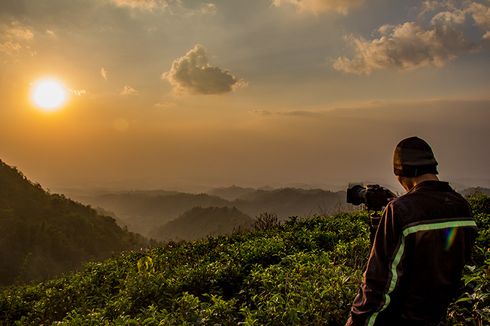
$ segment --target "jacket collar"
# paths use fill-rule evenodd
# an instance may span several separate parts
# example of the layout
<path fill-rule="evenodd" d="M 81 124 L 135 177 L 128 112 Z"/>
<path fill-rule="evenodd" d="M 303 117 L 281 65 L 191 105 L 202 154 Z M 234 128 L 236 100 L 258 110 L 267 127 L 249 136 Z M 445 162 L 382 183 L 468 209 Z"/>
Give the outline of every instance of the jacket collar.
<path fill-rule="evenodd" d="M 428 181 L 423 181 L 412 188 L 408 193 L 423 190 L 428 190 L 445 191 L 449 191 L 453 190 L 451 187 L 448 182 L 433 180 L 426 180 Z"/>

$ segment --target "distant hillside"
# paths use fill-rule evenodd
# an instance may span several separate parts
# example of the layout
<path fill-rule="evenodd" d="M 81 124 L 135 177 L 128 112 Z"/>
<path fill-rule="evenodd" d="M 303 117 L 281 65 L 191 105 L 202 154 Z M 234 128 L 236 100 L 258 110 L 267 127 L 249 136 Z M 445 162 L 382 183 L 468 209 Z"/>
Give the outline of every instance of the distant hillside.
<path fill-rule="evenodd" d="M 471 195 L 475 193 L 482 193 L 488 196 L 490 196 L 490 190 L 489 188 L 479 187 L 471 187 L 473 188 L 468 188 L 463 190 L 461 193 L 466 196 Z"/>
<path fill-rule="evenodd" d="M 234 187 L 217 189 L 210 192 L 214 194 L 220 193 L 228 198 L 239 196 L 236 200 L 227 200 L 211 194 L 193 194 L 159 191 L 151 191 L 125 192 L 88 196 L 79 199 L 86 203 L 115 213 L 121 220 L 131 230 L 148 236 L 152 232 L 166 223 L 175 219 L 193 207 L 235 207 L 249 216 L 254 217 L 264 212 L 274 213 L 278 215 L 281 220 L 285 220 L 290 216 L 300 216 L 317 214 L 322 215 L 352 210 L 352 206 L 345 203 L 345 192 L 331 192 L 318 189 L 306 190 L 294 188 L 288 188 L 272 190 L 255 190 L 248 188 L 242 188 Z"/>
<path fill-rule="evenodd" d="M 233 205 L 251 216 L 255 216 L 263 212 L 276 213 L 282 221 L 291 216 L 301 216 L 318 214 L 319 215 L 328 215 L 342 211 L 347 211 L 352 210 L 352 206 L 346 203 L 346 192 L 332 192 L 319 189 L 313 189 L 309 190 L 294 188 L 285 188 L 273 190 L 258 190 L 247 194 L 234 201 Z"/>
<path fill-rule="evenodd" d="M 158 240 L 195 240 L 202 239 L 210 235 L 214 236 L 231 234 L 235 230 L 240 229 L 247 229 L 251 227 L 253 223 L 253 219 L 241 212 L 237 208 L 221 207 L 195 207 L 180 216 L 176 219 L 169 222 L 150 233 L 151 237 Z"/>
<path fill-rule="evenodd" d="M 208 192 L 211 195 L 220 197 L 227 200 L 232 201 L 240 198 L 256 191 L 256 189 L 252 188 L 245 188 L 234 185 L 233 186 L 213 189 Z"/>
<path fill-rule="evenodd" d="M 104 209 L 115 213 L 126 226 L 131 230 L 148 236 L 153 230 L 174 219 L 193 207 L 219 207 L 232 206 L 228 200 L 206 194 L 191 194 L 174 192 L 158 191 L 135 191 L 133 192 L 125 192 L 106 194 L 82 198 L 83 201 L 90 205 L 100 207 Z"/>
<path fill-rule="evenodd" d="M 61 273 L 79 268 L 84 261 L 103 259 L 127 249 L 135 248 L 145 244 L 145 240 L 140 236 L 126 231 L 117 226 L 112 217 L 98 215 L 95 210 L 66 198 L 62 195 L 50 194 L 43 190 L 39 184 L 32 183 L 18 170 L 0 161 L 0 286 L 8 284 L 52 277 Z"/>

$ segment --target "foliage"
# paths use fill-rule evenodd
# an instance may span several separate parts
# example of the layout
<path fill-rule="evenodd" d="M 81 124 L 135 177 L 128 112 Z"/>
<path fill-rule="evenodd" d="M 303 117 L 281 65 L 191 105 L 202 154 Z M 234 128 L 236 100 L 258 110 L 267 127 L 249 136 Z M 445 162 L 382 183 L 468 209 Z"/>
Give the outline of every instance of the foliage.
<path fill-rule="evenodd" d="M 253 226 L 255 230 L 264 230 L 271 229 L 277 227 L 280 223 L 277 214 L 265 212 L 260 214 L 255 218 L 254 224 Z"/>
<path fill-rule="evenodd" d="M 481 192 L 476 192 L 468 196 L 479 230 L 479 234 L 474 247 L 472 255 L 473 265 L 465 266 L 463 278 L 464 285 L 461 296 L 449 307 L 448 318 L 449 322 L 454 325 L 486 325 L 490 323 L 490 197 Z"/>
<path fill-rule="evenodd" d="M 300 220 L 292 219 L 274 227 L 192 242 L 171 242 L 144 252 L 127 253 L 100 263 L 89 263 L 82 272 L 38 284 L 10 288 L 0 293 L 0 319 L 9 324 L 106 325 L 261 325 L 265 324 L 282 325 L 343 325 L 358 287 L 369 250 L 368 215 L 362 212 L 325 217 L 315 217 Z M 474 265 L 467 268 L 463 279 L 466 285 L 460 298 L 452 304 L 447 314 L 450 325 L 480 325 L 489 323 L 488 312 L 488 243 L 489 217 L 487 212 L 474 210 L 480 230 L 474 257 Z"/>
<path fill-rule="evenodd" d="M 195 242 L 168 243 L 162 246 L 143 252 L 128 253 L 101 263 L 90 263 L 82 272 L 31 286 L 16 287 L 3 291 L 0 296 L 0 318 L 9 324 L 18 321 L 27 324 L 53 323 L 95 325 L 107 323 L 180 325 L 201 323 L 208 324 L 236 325 L 239 321 L 250 324 L 262 324 L 281 310 L 278 324 L 291 324 L 301 319 L 318 323 L 327 319 L 338 325 L 344 320 L 360 279 L 360 271 L 368 253 L 367 229 L 360 214 L 343 214 L 332 217 L 315 217 L 301 222 L 293 221 L 269 229 L 213 238 Z M 352 251 L 362 258 L 353 260 Z"/>
<path fill-rule="evenodd" d="M 95 210 L 66 198 L 62 195 L 51 194 L 43 190 L 39 184 L 32 183 L 19 171 L 0 161 L 0 286 L 50 278 L 81 267 L 83 262 L 90 260 L 99 260 L 128 249 L 138 248 L 145 243 L 143 238 L 120 228 L 111 217 L 98 215 Z"/>

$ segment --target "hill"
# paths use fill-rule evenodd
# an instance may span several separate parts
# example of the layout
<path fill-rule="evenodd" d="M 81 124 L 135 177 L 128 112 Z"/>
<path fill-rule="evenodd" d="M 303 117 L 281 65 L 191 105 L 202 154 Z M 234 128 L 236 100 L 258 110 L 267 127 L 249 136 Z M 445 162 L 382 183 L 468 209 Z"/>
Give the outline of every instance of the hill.
<path fill-rule="evenodd" d="M 79 199 L 86 203 L 115 213 L 122 222 L 132 231 L 148 236 L 153 230 L 178 217 L 185 212 L 194 207 L 219 207 L 232 206 L 228 200 L 206 194 L 191 194 L 175 192 L 159 191 L 132 191 L 130 192 L 122 192 L 108 193 L 100 195 L 86 196 Z"/>
<path fill-rule="evenodd" d="M 128 249 L 139 247 L 145 244 L 144 239 L 140 236 L 124 230 L 117 226 L 113 218 L 106 216 L 99 215 L 91 208 L 73 201 L 61 195 L 46 193 L 39 184 L 35 184 L 30 181 L 18 170 L 0 161 L 0 285 L 16 283 L 49 278 L 81 267 L 82 263 L 91 260 L 99 260 Z"/>
<path fill-rule="evenodd" d="M 220 197 L 227 200 L 232 201 L 237 199 L 250 193 L 255 192 L 256 189 L 252 188 L 245 188 L 234 185 L 229 187 L 224 187 L 211 189 L 208 193 L 211 195 Z"/>
<path fill-rule="evenodd" d="M 345 203 L 345 192 L 331 192 L 318 189 L 307 190 L 292 188 L 265 190 L 259 190 L 247 188 L 233 187 L 229 188 L 220 188 L 210 193 L 221 194 L 228 198 L 240 197 L 233 200 L 229 200 L 210 194 L 194 194 L 159 191 L 139 191 L 96 194 L 78 199 L 95 207 L 100 207 L 108 211 L 114 212 L 129 229 L 147 236 L 154 234 L 154 230 L 173 220 L 194 207 L 235 207 L 249 216 L 254 217 L 264 212 L 277 214 L 280 220 L 285 220 L 291 216 L 303 216 L 315 214 L 331 214 L 337 212 L 351 210 L 351 206 Z"/>
<path fill-rule="evenodd" d="M 490 188 L 480 187 L 471 187 L 473 188 L 468 188 L 464 189 L 461 193 L 466 196 L 471 195 L 475 193 L 482 193 L 488 196 L 490 196 Z"/>
<path fill-rule="evenodd" d="M 241 212 L 237 208 L 221 207 L 195 207 L 180 216 L 176 219 L 169 222 L 153 231 L 150 235 L 154 239 L 166 241 L 171 240 L 197 240 L 202 239 L 208 236 L 213 236 L 231 234 L 234 230 L 250 228 L 253 224 L 253 219 Z"/>
<path fill-rule="evenodd" d="M 35 285 L 16 287 L 0 292 L 0 319 L 9 325 L 19 321 L 23 324 L 47 324 L 59 321 L 61 325 L 133 324 L 138 325 L 238 325 L 344 325 L 349 309 L 359 285 L 369 249 L 367 214 L 361 212 L 327 217 L 317 217 L 302 220 L 292 219 L 281 225 L 258 231 L 208 239 L 196 242 L 170 243 L 144 252 L 124 254 L 101 263 L 87 265 L 83 272 Z M 470 198 L 480 232 L 473 253 L 473 265 L 465 269 L 461 297 L 450 305 L 447 316 L 449 325 L 488 325 L 490 321 L 488 313 L 490 285 L 487 272 L 490 267 L 490 199 L 480 193 Z"/>
<path fill-rule="evenodd" d="M 322 215 L 328 215 L 342 211 L 346 211 L 350 210 L 352 206 L 345 203 L 346 199 L 346 193 L 342 191 L 338 192 L 333 192 L 317 189 L 281 188 L 283 189 L 265 190 L 257 190 L 246 194 L 235 200 L 232 204 L 244 212 L 252 216 L 256 216 L 263 212 L 267 212 L 277 214 L 280 220 L 285 220 L 291 216 L 310 216 L 315 214 Z"/>

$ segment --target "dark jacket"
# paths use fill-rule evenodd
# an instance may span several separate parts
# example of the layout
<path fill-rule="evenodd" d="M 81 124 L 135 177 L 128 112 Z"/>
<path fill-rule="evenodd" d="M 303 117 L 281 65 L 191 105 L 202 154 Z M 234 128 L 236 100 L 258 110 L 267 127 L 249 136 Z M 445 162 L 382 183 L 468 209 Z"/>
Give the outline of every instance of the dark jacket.
<path fill-rule="evenodd" d="M 378 228 L 368 261 L 362 284 L 352 306 L 351 315 L 346 325 L 434 325 L 445 316 L 447 307 L 453 297 L 457 294 L 464 265 L 468 261 L 476 235 L 476 225 L 473 219 L 469 205 L 465 199 L 451 188 L 448 183 L 437 181 L 423 181 L 406 194 L 391 201 L 385 209 Z"/>

